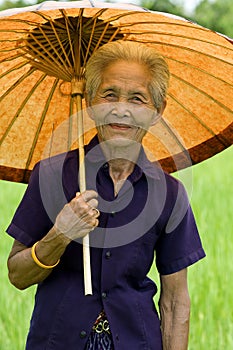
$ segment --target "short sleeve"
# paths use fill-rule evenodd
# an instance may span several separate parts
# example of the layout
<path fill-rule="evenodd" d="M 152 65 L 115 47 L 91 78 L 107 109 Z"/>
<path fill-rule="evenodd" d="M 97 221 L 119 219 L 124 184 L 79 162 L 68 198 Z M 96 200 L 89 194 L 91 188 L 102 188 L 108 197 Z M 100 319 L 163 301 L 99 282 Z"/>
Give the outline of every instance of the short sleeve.
<path fill-rule="evenodd" d="M 7 229 L 7 233 L 26 246 L 31 246 L 35 242 L 43 238 L 49 231 L 53 225 L 59 212 L 75 195 L 78 190 L 78 171 L 77 151 L 75 150 L 46 159 L 36 164 L 32 172 L 28 186 L 20 204 L 17 209 L 11 223 Z"/>
<path fill-rule="evenodd" d="M 51 229 L 52 225 L 52 221 L 47 212 L 45 208 L 41 194 L 40 177 L 40 162 L 34 168 L 31 175 L 30 179 L 29 184 L 21 201 L 9 226 L 6 231 L 10 235 L 15 239 L 27 246 L 31 246 L 36 241 L 41 239 Z"/>
<path fill-rule="evenodd" d="M 205 257 L 205 253 L 203 249 L 194 216 L 189 202 L 188 197 L 183 185 L 176 180 L 172 180 L 172 184 L 168 185 L 168 195 L 167 202 L 171 209 L 166 218 L 166 223 L 158 240 L 156 246 L 156 263 L 159 273 L 163 275 L 175 273 L 193 264 L 199 260 Z"/>

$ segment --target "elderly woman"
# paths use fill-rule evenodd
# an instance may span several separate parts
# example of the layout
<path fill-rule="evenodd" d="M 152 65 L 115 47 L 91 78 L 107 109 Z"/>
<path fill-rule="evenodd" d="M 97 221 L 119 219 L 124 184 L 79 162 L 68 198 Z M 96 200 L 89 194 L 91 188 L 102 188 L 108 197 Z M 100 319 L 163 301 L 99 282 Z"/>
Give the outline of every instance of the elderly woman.
<path fill-rule="evenodd" d="M 7 231 L 15 240 L 8 261 L 10 282 L 21 290 L 34 284 L 38 284 L 33 313 L 26 346 L 26 350 L 79 350 L 83 349 L 122 350 L 162 350 L 187 350 L 190 306 L 187 282 L 187 267 L 205 256 L 185 190 L 179 182 L 148 160 L 141 145 L 142 140 L 150 126 L 157 122 L 165 109 L 169 72 L 165 61 L 155 50 L 141 44 L 124 41 L 118 41 L 103 45 L 90 59 L 86 68 L 86 100 L 90 117 L 96 122 L 97 134 L 86 147 L 87 191 L 80 194 L 78 186 L 77 152 L 73 151 L 42 161 L 35 166 L 26 192 Z M 84 296 L 81 238 L 90 232 L 93 295 Z M 161 283 L 161 291 L 159 304 L 160 318 L 152 301 L 158 287 L 147 275 L 154 261 L 154 253 Z"/>

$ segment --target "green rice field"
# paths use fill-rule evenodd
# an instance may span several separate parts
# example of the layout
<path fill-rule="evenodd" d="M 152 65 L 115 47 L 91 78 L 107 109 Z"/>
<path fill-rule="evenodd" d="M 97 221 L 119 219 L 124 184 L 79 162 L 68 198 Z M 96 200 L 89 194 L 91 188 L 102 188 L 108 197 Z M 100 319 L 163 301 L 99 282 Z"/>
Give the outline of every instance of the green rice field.
<path fill-rule="evenodd" d="M 225 151 L 207 161 L 195 166 L 190 170 L 181 172 L 182 176 L 187 176 L 190 184 L 191 180 L 191 189 L 188 190 L 207 257 L 189 268 L 189 286 L 192 303 L 189 350 L 233 350 L 233 253 L 233 187 L 232 183 L 233 173 L 233 147 Z M 0 350 L 24 350 L 26 336 L 28 329 L 33 303 L 35 286 L 23 291 L 18 291 L 8 282 L 6 262 L 13 240 L 4 233 L 19 202 L 25 189 L 25 185 L 0 181 L 0 188 L 0 318 Z M 157 280 L 159 279 L 154 268 L 150 272 L 151 277 Z"/>

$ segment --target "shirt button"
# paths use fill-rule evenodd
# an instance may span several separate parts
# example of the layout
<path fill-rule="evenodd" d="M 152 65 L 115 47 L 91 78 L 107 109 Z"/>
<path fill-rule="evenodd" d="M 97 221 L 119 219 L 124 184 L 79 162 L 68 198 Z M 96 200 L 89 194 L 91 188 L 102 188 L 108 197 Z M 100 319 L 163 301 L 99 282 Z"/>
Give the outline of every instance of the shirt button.
<path fill-rule="evenodd" d="M 107 293 L 106 292 L 102 292 L 102 298 L 105 299 L 107 298 Z"/>
<path fill-rule="evenodd" d="M 110 214 L 111 217 L 114 217 L 116 214 L 115 210 L 114 212 L 113 210 Z"/>
<path fill-rule="evenodd" d="M 106 169 L 108 169 L 109 166 L 108 163 L 104 163 L 106 164 L 103 164 L 103 168 Z"/>
<path fill-rule="evenodd" d="M 111 251 L 107 251 L 105 254 L 106 259 L 109 259 L 110 258 L 112 254 L 111 255 Z"/>
<path fill-rule="evenodd" d="M 85 338 L 87 335 L 86 331 L 82 330 L 80 333 L 80 338 Z"/>

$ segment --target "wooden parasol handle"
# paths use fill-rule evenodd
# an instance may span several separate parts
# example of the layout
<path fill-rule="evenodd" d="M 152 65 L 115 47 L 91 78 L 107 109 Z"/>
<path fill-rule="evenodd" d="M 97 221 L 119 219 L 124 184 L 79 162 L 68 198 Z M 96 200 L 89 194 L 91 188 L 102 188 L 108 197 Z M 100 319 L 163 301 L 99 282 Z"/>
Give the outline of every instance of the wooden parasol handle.
<path fill-rule="evenodd" d="M 84 87 L 84 82 L 75 80 L 72 85 L 72 97 L 76 105 L 77 113 L 78 135 L 79 162 L 79 185 L 81 194 L 86 190 L 85 160 L 84 145 L 84 132 L 83 121 L 82 102 L 82 98 Z M 83 239 L 83 257 L 84 279 L 84 289 L 85 295 L 92 295 L 92 289 L 91 270 L 90 257 L 89 234 L 87 234 Z"/>

